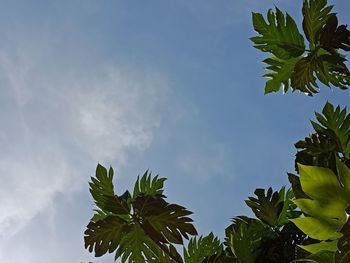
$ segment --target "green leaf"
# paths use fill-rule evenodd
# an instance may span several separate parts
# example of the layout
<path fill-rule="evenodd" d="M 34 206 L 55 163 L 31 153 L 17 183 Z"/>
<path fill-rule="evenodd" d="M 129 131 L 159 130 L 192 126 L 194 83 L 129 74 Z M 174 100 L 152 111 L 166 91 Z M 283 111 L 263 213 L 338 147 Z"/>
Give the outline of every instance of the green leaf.
<path fill-rule="evenodd" d="M 286 17 L 276 6 L 276 11 L 269 10 L 267 16 L 268 24 L 262 15 L 258 13 L 252 13 L 254 30 L 262 36 L 252 37 L 251 40 L 256 44 L 254 47 L 264 52 L 268 52 L 281 59 L 288 59 L 294 57 L 298 57 L 304 53 L 305 49 L 304 38 L 300 33 L 294 20 L 286 13 Z"/>
<path fill-rule="evenodd" d="M 298 90 L 310 96 L 314 93 L 318 93 L 318 85 L 316 81 L 317 63 L 317 52 L 312 52 L 307 56 L 301 59 L 295 64 L 294 71 L 291 77 L 291 86 L 293 90 Z"/>
<path fill-rule="evenodd" d="M 115 195 L 114 190 L 113 181 L 112 183 L 114 173 L 112 168 L 110 168 L 108 174 L 106 168 L 99 164 L 98 163 L 96 170 L 96 177 L 91 177 L 91 182 L 89 183 L 90 187 L 90 192 L 93 197 L 95 201 L 96 206 L 102 209 L 104 208 L 106 196 L 113 196 Z"/>
<path fill-rule="evenodd" d="M 260 221 L 242 216 L 244 217 L 237 217 L 233 219 L 233 224 L 226 228 L 225 232 L 226 234 L 225 243 L 232 253 L 238 258 L 238 262 L 245 263 L 254 263 L 258 257 L 260 252 L 258 248 L 260 247 L 263 238 L 270 238 L 273 234 L 270 228 L 265 225 Z"/>
<path fill-rule="evenodd" d="M 326 202 L 317 200 L 307 199 L 296 199 L 298 200 L 294 200 L 294 203 L 306 214 L 313 217 L 320 218 L 321 218 L 327 221 L 329 218 L 332 223 L 336 223 L 340 228 L 346 221 L 346 215 L 344 212 L 344 206 L 342 203 L 330 202 Z"/>
<path fill-rule="evenodd" d="M 302 260 L 299 262 L 303 262 L 322 263 L 337 263 L 333 261 L 334 256 L 334 252 L 326 251 L 320 251 L 322 252 L 315 253 L 308 256 L 306 260 Z"/>
<path fill-rule="evenodd" d="M 316 117 L 319 123 L 312 122 L 313 125 L 316 131 L 319 133 L 327 134 L 332 136 L 332 133 L 334 133 L 336 141 L 338 145 L 337 150 L 341 152 L 346 158 L 350 158 L 350 114 L 347 114 L 346 108 L 342 109 L 338 106 L 336 109 L 331 103 L 327 102 L 323 109 L 322 114 L 316 113 Z"/>
<path fill-rule="evenodd" d="M 252 197 L 248 197 L 248 200 L 245 201 L 247 205 L 251 208 L 256 216 L 265 223 L 271 226 L 276 226 L 278 219 L 283 208 L 284 203 L 280 197 L 279 192 L 273 192 L 271 186 L 267 191 L 265 196 L 265 189 L 256 189 L 254 193 L 258 198 Z"/>
<path fill-rule="evenodd" d="M 156 263 L 161 262 L 167 263 L 182 262 L 182 257 L 177 251 L 173 244 L 183 244 L 183 238 L 189 239 L 189 235 L 198 235 L 192 223 L 192 220 L 188 216 L 193 213 L 181 206 L 167 203 L 164 199 L 163 192 L 163 185 L 165 178 L 152 177 L 147 171 L 142 178 L 136 181 L 135 188 L 134 199 L 128 191 L 119 196 L 114 193 L 113 186 L 113 169 L 111 168 L 108 173 L 104 166 L 98 165 L 96 172 L 96 177 L 92 177 L 90 184 L 90 191 L 95 200 L 97 208 L 94 216 L 88 225 L 84 235 L 85 246 L 90 252 L 95 251 L 95 256 L 100 256 L 106 253 L 116 251 L 115 259 L 120 258 L 122 262 L 152 262 Z"/>
<path fill-rule="evenodd" d="M 295 146 L 298 150 L 295 161 L 296 163 L 300 163 L 306 165 L 319 166 L 331 169 L 334 173 L 338 174 L 336 166 L 336 157 L 342 156 L 344 161 L 347 162 L 350 156 L 350 115 L 347 113 L 346 108 L 341 109 L 339 106 L 335 108 L 333 105 L 327 102 L 323 109 L 322 114 L 315 112 L 317 121 L 311 121 L 312 125 L 315 130 L 315 133 L 304 139 L 296 143 Z M 296 169 L 297 171 L 297 164 Z"/>
<path fill-rule="evenodd" d="M 149 260 L 150 263 L 160 263 L 158 262 L 165 263 L 183 263 L 183 261 L 182 257 L 177 251 L 175 247 L 171 244 L 165 245 L 167 244 L 162 244 L 158 243 L 158 244 L 161 248 L 160 254 L 159 252 L 155 260 Z"/>
<path fill-rule="evenodd" d="M 119 217 L 114 215 L 110 215 L 103 219 L 95 222 L 91 221 L 87 226 L 87 229 L 84 234 L 85 247 L 90 252 L 94 251 L 96 257 L 102 256 L 108 252 L 110 253 L 115 251 L 120 244 L 121 241 L 130 229 L 127 223 Z"/>
<path fill-rule="evenodd" d="M 318 166 L 328 168 L 335 172 L 336 172 L 336 165 L 335 158 L 338 151 L 338 147 L 337 140 L 334 136 L 322 133 L 314 133 L 307 137 L 303 140 L 298 141 L 295 146 L 298 150 L 295 160 L 296 169 L 297 171 L 297 163 L 314 166 Z M 294 189 L 293 182 L 291 182 L 293 186 L 293 191 Z"/>
<path fill-rule="evenodd" d="M 121 263 L 128 262 L 145 262 L 145 260 L 150 261 L 154 261 L 157 257 L 160 252 L 160 248 L 154 243 L 152 239 L 147 236 L 139 224 L 135 224 L 130 227 L 128 231 L 123 237 L 117 250 L 115 257 L 116 259 L 121 257 Z"/>
<path fill-rule="evenodd" d="M 338 173 L 338 177 L 334 172 L 327 168 L 311 166 L 299 165 L 300 181 L 302 189 L 311 199 L 298 199 L 293 202 L 308 216 L 290 220 L 306 234 L 315 239 L 322 240 L 336 240 L 342 236 L 341 230 L 347 219 L 346 209 L 350 206 L 350 171 L 348 167 L 339 160 L 337 158 L 336 163 Z"/>
<path fill-rule="evenodd" d="M 128 219 L 128 215 L 130 212 L 130 207 L 128 201 L 131 197 L 127 190 L 120 198 L 114 193 L 113 178 L 113 170 L 114 169 L 110 168 L 108 174 L 106 168 L 99 164 L 98 165 L 96 171 L 96 177 L 91 177 L 90 188 L 90 192 L 94 199 L 96 205 L 99 209 L 96 210 L 96 213 L 93 218 L 94 221 L 102 219 L 111 214 L 123 215 L 124 219 Z"/>
<path fill-rule="evenodd" d="M 292 190 L 292 189 L 285 190 L 285 187 L 282 187 L 280 191 L 279 190 L 280 201 L 283 202 L 283 207 L 279 215 L 278 219 L 276 223 L 277 226 L 282 226 L 288 223 L 291 218 L 299 217 L 300 216 L 300 212 L 298 211 L 294 211 L 296 207 L 292 200 L 294 198 L 294 194 Z"/>
<path fill-rule="evenodd" d="M 349 191 L 350 185 L 346 185 L 345 187 L 342 187 L 337 177 L 330 169 L 321 167 L 307 166 L 303 165 L 299 165 L 300 179 L 302 188 L 305 193 L 313 199 L 322 202 L 330 202 L 328 201 L 337 202 L 343 205 L 344 209 L 344 214 L 348 203 L 350 202 L 350 198 Z M 342 177 L 348 177 L 350 173 L 348 168 L 344 168 L 344 174 L 340 175 Z M 342 163 L 338 162 L 338 164 L 340 168 Z"/>
<path fill-rule="evenodd" d="M 322 49 L 318 49 L 320 54 L 317 59 L 317 70 L 316 74 L 319 80 L 330 88 L 330 84 L 343 90 L 347 89 L 350 85 L 350 73 L 345 63 L 346 59 L 341 55 L 336 52 L 338 51 L 334 51 L 331 53 L 327 53 Z"/>
<path fill-rule="evenodd" d="M 303 15 L 303 29 L 306 37 L 310 42 L 311 46 L 315 46 L 318 42 L 316 36 L 318 31 L 325 26 L 329 18 L 335 15 L 334 13 L 331 13 L 333 6 L 327 6 L 327 0 L 304 0 L 302 11 Z"/>
<path fill-rule="evenodd" d="M 135 212 L 142 221 L 142 226 L 146 233 L 156 242 L 163 242 L 179 244 L 183 243 L 182 237 L 189 238 L 188 235 L 197 235 L 197 232 L 192 224 L 192 219 L 187 216 L 193 213 L 181 206 L 167 203 L 161 196 L 140 195 L 132 203 Z"/>
<path fill-rule="evenodd" d="M 302 189 L 301 186 L 299 177 L 293 174 L 289 173 L 288 174 L 288 179 L 292 186 L 292 189 L 295 197 L 298 198 L 308 198 L 308 197 Z"/>
<path fill-rule="evenodd" d="M 299 245 L 301 248 L 311 253 L 316 253 L 324 251 L 328 251 L 335 252 L 337 249 L 337 240 L 333 241 L 325 241 L 318 243 L 307 245 Z"/>
<path fill-rule="evenodd" d="M 186 263 L 194 263 L 201 262 L 206 258 L 218 253 L 223 249 L 220 240 L 211 233 L 209 235 L 205 236 L 200 236 L 198 240 L 197 240 L 196 236 L 195 238 L 191 238 L 188 244 L 188 249 L 184 248 L 183 255 L 184 253 L 184 258 Z"/>
<path fill-rule="evenodd" d="M 291 221 L 300 229 L 305 233 L 312 238 L 320 240 L 327 240 L 331 239 L 332 240 L 340 238 L 343 235 L 339 232 L 339 225 L 337 221 L 338 220 L 333 220 L 333 223 L 329 221 L 321 220 L 317 218 L 309 217 L 304 217 L 302 218 L 298 218 L 289 220 Z"/>
<path fill-rule="evenodd" d="M 286 60 L 284 60 L 275 57 L 269 58 L 262 61 L 269 66 L 265 67 L 271 71 L 263 76 L 271 78 L 266 83 L 265 90 L 265 94 L 278 91 L 282 88 L 284 92 L 287 92 L 290 86 L 290 82 L 291 76 L 294 71 L 295 64 L 302 58 L 300 57 L 293 58 Z"/>
<path fill-rule="evenodd" d="M 141 176 L 141 181 L 139 177 L 138 177 L 134 187 L 133 197 L 134 199 L 141 194 L 154 195 L 162 195 L 164 190 L 163 189 L 164 183 L 166 180 L 166 178 L 158 178 L 158 175 L 156 176 L 152 179 L 151 174 L 147 170 L 142 177 Z"/>

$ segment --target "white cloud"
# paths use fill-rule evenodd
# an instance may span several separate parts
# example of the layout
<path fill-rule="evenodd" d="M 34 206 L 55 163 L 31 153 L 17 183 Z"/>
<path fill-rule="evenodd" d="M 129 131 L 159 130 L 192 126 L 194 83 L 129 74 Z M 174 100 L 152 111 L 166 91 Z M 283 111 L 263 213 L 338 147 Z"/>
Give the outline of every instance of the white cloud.
<path fill-rule="evenodd" d="M 54 63 L 55 56 L 50 49 L 27 49 L 23 46 L 15 50 L 0 48 L 0 118 L 2 125 L 0 133 L 0 172 L 1 178 L 0 195 L 0 258 L 5 258 L 5 252 L 1 250 L 2 245 L 31 221 L 33 217 L 50 206 L 58 193 L 68 194 L 85 187 L 92 168 L 97 162 L 112 162 L 120 166 L 126 163 L 129 150 L 143 151 L 152 143 L 154 129 L 159 126 L 161 118 L 161 108 L 167 96 L 167 84 L 162 76 L 153 72 L 139 72 L 125 69 L 117 65 L 104 66 L 96 64 L 94 71 L 76 66 L 58 67 L 50 67 L 50 62 Z"/>

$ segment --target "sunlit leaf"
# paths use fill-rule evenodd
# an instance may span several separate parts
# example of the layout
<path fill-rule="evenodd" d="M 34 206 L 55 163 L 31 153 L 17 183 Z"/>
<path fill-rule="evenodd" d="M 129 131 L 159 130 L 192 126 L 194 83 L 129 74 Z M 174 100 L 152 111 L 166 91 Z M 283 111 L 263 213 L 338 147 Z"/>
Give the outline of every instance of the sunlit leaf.
<path fill-rule="evenodd" d="M 324 251 L 329 251 L 333 252 L 337 251 L 337 240 L 332 240 L 334 241 L 325 241 L 318 243 L 307 245 L 298 245 L 302 248 L 307 251 L 311 253 L 316 253 Z"/>

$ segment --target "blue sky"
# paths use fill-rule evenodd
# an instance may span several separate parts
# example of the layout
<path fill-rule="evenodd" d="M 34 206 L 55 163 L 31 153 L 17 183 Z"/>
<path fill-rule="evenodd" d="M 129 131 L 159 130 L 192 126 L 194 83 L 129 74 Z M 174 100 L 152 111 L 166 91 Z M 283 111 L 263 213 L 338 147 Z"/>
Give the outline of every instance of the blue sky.
<path fill-rule="evenodd" d="M 327 100 L 346 107 L 349 101 L 348 93 L 322 87 L 321 93 L 312 98 L 298 93 L 264 95 L 263 65 L 260 61 L 266 56 L 253 48 L 248 38 L 254 35 L 251 24 L 251 11 L 265 12 L 275 4 L 282 10 L 286 10 L 300 21 L 301 1 L 186 0 L 116 1 L 69 0 L 55 1 L 25 1 L 1 0 L 0 19 L 0 119 L 3 125 L 0 131 L 0 181 L 0 259 L 2 263 L 81 262 L 112 262 L 112 256 L 94 259 L 83 247 L 83 232 L 92 214 L 93 202 L 88 193 L 88 181 L 98 162 L 107 166 L 112 165 L 117 173 L 115 182 L 119 193 L 131 188 L 137 176 L 147 169 L 168 179 L 165 188 L 169 201 L 180 203 L 192 211 L 198 231 L 203 235 L 212 231 L 221 238 L 233 215 L 250 214 L 243 201 L 253 193 L 255 188 L 272 186 L 276 189 L 287 184 L 286 172 L 293 172 L 294 143 L 311 133 L 310 121 L 315 110 L 320 111 Z M 332 1 L 342 23 L 349 23 L 350 1 Z"/>

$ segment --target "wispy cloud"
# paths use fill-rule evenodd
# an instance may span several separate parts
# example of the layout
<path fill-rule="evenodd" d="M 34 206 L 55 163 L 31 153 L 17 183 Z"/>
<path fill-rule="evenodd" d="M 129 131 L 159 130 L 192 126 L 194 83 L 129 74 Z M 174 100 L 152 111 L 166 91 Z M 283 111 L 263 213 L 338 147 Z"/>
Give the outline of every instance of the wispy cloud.
<path fill-rule="evenodd" d="M 159 126 L 161 117 L 161 107 L 167 96 L 167 84 L 165 79 L 157 73 L 126 69 L 118 65 L 97 65 L 92 72 L 89 68 L 71 66 L 50 68 L 49 61 L 54 61 L 55 57 L 50 50 L 37 48 L 33 51 L 22 46 L 15 50 L 3 48 L 0 51 L 0 88 L 1 92 L 0 103 L 2 128 L 0 132 L 0 173 L 1 177 L 0 192 L 0 234 L 0 248 L 14 235 L 30 222 L 34 216 L 51 206 L 56 195 L 61 192 L 66 195 L 85 187 L 92 167 L 98 162 L 116 163 L 119 167 L 125 164 L 130 150 L 143 151 L 152 143 L 154 129 Z M 6 253 L 0 249 L 0 259 Z"/>

